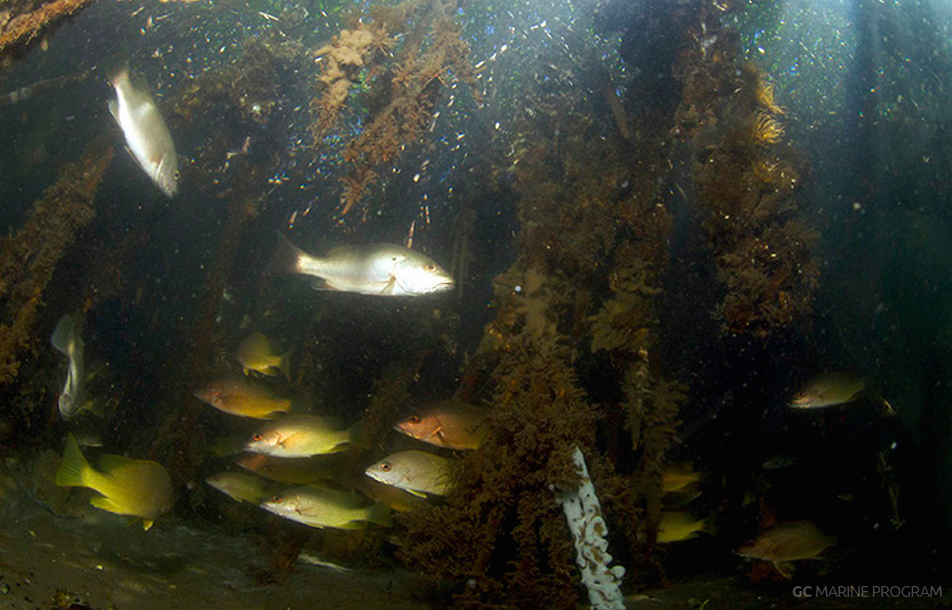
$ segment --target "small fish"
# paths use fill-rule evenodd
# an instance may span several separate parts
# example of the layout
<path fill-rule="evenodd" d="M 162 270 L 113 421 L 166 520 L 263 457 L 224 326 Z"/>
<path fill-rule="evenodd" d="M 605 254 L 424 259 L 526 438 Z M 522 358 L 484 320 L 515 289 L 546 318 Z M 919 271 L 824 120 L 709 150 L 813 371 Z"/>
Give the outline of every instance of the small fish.
<path fill-rule="evenodd" d="M 59 321 L 50 339 L 52 346 L 60 352 L 68 357 L 69 361 L 66 381 L 58 399 L 59 410 L 63 420 L 69 420 L 83 407 L 85 400 L 85 385 L 84 344 L 76 329 L 76 325 L 72 316 L 64 315 Z"/>
<path fill-rule="evenodd" d="M 353 445 L 366 446 L 366 442 L 363 438 L 361 422 L 348 429 L 342 429 L 338 418 L 310 415 L 292 415 L 275 420 L 259 429 L 245 445 L 246 451 L 279 457 L 308 457 L 345 451 Z"/>
<path fill-rule="evenodd" d="M 395 430 L 413 438 L 441 447 L 459 450 L 477 449 L 486 436 L 485 411 L 453 400 L 448 400 L 439 403 L 401 421 L 394 426 Z"/>
<path fill-rule="evenodd" d="M 123 131 L 129 152 L 154 183 L 170 198 L 177 194 L 177 183 L 179 178 L 178 161 L 173 141 L 167 126 L 156 105 L 149 94 L 136 89 L 130 81 L 128 67 L 122 67 L 110 81 L 117 94 L 117 100 L 110 100 L 108 104 L 109 110 Z"/>
<path fill-rule="evenodd" d="M 258 453 L 251 453 L 243 456 L 235 462 L 238 466 L 277 482 L 294 485 L 300 485 L 322 481 L 334 481 L 342 484 L 346 484 L 346 470 L 338 464 L 329 462 L 327 458 L 290 458 L 274 457 Z"/>
<path fill-rule="evenodd" d="M 254 504 L 258 504 L 270 496 L 274 492 L 270 488 L 268 481 L 259 477 L 239 472 L 222 472 L 214 475 L 206 479 L 206 483 L 237 501 L 244 501 Z"/>
<path fill-rule="evenodd" d="M 395 453 L 372 465 L 365 470 L 366 475 L 379 482 L 408 491 L 413 494 L 425 497 L 425 494 L 444 495 L 450 492 L 453 486 L 452 475 L 454 463 L 450 459 L 422 451 L 408 450 Z"/>
<path fill-rule="evenodd" d="M 172 483 L 165 469 L 158 462 L 130 459 L 119 455 L 105 454 L 100 457 L 98 470 L 93 468 L 84 457 L 75 439 L 69 434 L 63 459 L 55 475 L 55 483 L 59 486 L 75 486 L 93 489 L 102 495 L 89 500 L 92 506 L 116 514 L 137 517 L 143 519 L 143 528 L 149 530 L 156 518 L 170 510 L 173 502 Z"/>
<path fill-rule="evenodd" d="M 825 534 L 812 522 L 801 521 L 778 523 L 765 530 L 752 540 L 735 552 L 739 555 L 773 562 L 779 573 L 789 579 L 792 574 L 793 566 L 792 561 L 817 558 L 826 549 L 836 544 L 836 539 Z"/>
<path fill-rule="evenodd" d="M 658 543 L 671 543 L 691 539 L 702 533 L 712 533 L 713 529 L 710 523 L 710 518 L 699 520 L 690 513 L 681 511 L 663 511 L 661 516 L 656 539 Z"/>
<path fill-rule="evenodd" d="M 671 492 L 678 492 L 683 490 L 700 479 L 700 474 L 697 472 L 676 468 L 668 468 L 663 471 L 662 476 L 662 491 L 666 493 Z"/>
<path fill-rule="evenodd" d="M 433 260 L 423 254 L 398 245 L 380 244 L 357 246 L 343 246 L 332 249 L 323 257 L 312 256 L 294 245 L 283 235 L 278 232 L 278 244 L 268 268 L 268 272 L 298 274 L 319 278 L 313 285 L 316 289 L 382 296 L 417 296 L 450 290 L 454 287 L 454 279 Z"/>
<path fill-rule="evenodd" d="M 308 486 L 293 488 L 280 493 L 271 499 L 261 503 L 260 507 L 281 517 L 313 527 L 322 528 L 327 527 L 341 529 L 364 529 L 369 521 L 387 528 L 392 525 L 388 507 L 383 504 L 375 504 L 367 506 L 363 498 L 353 493 Z"/>
<path fill-rule="evenodd" d="M 241 364 L 246 375 L 253 371 L 269 376 L 276 376 L 282 374 L 290 382 L 290 350 L 282 354 L 278 350 L 276 343 L 266 336 L 256 332 L 244 339 L 237 350 L 237 358 Z"/>
<path fill-rule="evenodd" d="M 793 399 L 790 406 L 798 408 L 817 408 L 848 403 L 857 399 L 867 388 L 867 383 L 864 379 L 845 373 L 834 372 L 822 374 L 810 380 Z"/>
<path fill-rule="evenodd" d="M 240 378 L 226 377 L 212 382 L 195 392 L 194 396 L 213 407 L 227 413 L 238 416 L 259 419 L 270 419 L 276 414 L 286 412 L 291 409 L 291 399 L 277 397 L 266 387 Z"/>

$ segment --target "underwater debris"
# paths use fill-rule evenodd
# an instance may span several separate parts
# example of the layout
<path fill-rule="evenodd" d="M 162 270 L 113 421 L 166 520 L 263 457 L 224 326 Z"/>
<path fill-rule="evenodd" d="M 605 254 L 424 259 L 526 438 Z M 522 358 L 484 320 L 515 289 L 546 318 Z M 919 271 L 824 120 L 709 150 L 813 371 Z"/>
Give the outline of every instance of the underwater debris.
<path fill-rule="evenodd" d="M 113 149 L 100 141 L 88 144 L 78 162 L 65 165 L 56 182 L 45 191 L 42 199 L 35 202 L 22 228 L 13 236 L 0 238 L 0 341 L 0 384 L 7 383 L 16 377 L 20 366 L 19 357 L 21 353 L 33 349 L 37 341 L 33 327 L 44 291 L 60 260 L 73 240 L 76 232 L 94 217 L 93 198 L 102 177 L 113 155 Z"/>

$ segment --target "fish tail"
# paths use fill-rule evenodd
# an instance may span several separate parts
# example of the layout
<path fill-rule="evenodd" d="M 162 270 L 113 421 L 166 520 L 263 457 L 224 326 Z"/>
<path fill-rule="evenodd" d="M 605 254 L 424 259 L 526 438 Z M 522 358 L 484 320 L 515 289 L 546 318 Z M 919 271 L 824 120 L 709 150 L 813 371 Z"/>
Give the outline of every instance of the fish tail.
<path fill-rule="evenodd" d="M 363 449 L 371 449 L 373 446 L 369 433 L 363 421 L 361 420 L 346 430 L 347 439 L 349 443 Z"/>
<path fill-rule="evenodd" d="M 272 275 L 279 274 L 298 273 L 300 268 L 300 262 L 302 258 L 308 256 L 305 252 L 296 246 L 286 237 L 281 232 L 276 232 L 277 236 L 277 245 L 266 269 L 265 272 Z"/>
<path fill-rule="evenodd" d="M 289 383 L 291 380 L 291 375 L 290 368 L 291 354 L 293 350 L 289 349 L 288 351 L 281 355 L 278 362 L 277 367 L 283 373 Z"/>
<path fill-rule="evenodd" d="M 111 85 L 117 88 L 129 82 L 129 74 L 130 70 L 128 61 L 124 60 L 119 65 L 114 67 L 109 73 L 109 80 Z"/>
<path fill-rule="evenodd" d="M 390 515 L 390 509 L 388 505 L 384 503 L 377 503 L 367 509 L 366 521 L 374 523 L 383 527 L 392 527 L 392 521 Z"/>
<path fill-rule="evenodd" d="M 70 356 L 70 352 L 75 342 L 75 322 L 71 316 L 67 314 L 60 319 L 55 329 L 50 338 L 51 345 L 58 351 L 67 356 Z"/>
<path fill-rule="evenodd" d="M 89 476 L 93 469 L 83 455 L 76 440 L 72 434 L 68 434 L 63 460 L 56 473 L 55 478 L 56 485 L 61 486 L 70 486 L 89 487 Z"/>

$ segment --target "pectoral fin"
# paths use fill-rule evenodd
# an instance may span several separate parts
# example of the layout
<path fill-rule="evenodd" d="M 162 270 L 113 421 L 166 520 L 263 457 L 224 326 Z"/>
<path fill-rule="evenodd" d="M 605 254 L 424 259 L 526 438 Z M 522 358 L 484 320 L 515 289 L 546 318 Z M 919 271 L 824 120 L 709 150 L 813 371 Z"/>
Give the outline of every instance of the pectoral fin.
<path fill-rule="evenodd" d="M 104 496 L 90 498 L 89 504 L 97 508 L 108 512 L 119 513 L 119 507 L 110 499 Z"/>
<path fill-rule="evenodd" d="M 118 107 L 117 100 L 109 100 L 107 105 L 110 113 L 116 121 L 118 125 L 119 122 L 118 111 Z"/>
<path fill-rule="evenodd" d="M 396 276 L 391 277 L 391 278 L 380 292 L 381 295 L 393 295 L 394 289 L 396 282 Z"/>

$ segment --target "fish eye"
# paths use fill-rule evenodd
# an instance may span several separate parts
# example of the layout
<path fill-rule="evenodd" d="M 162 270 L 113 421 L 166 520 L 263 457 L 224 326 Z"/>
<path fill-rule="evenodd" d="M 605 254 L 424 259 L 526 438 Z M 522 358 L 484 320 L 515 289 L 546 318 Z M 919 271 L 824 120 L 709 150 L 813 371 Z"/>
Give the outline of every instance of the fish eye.
<path fill-rule="evenodd" d="M 180 171 L 178 170 L 176 170 L 173 175 L 174 180 L 178 180 L 180 177 Z"/>
<path fill-rule="evenodd" d="M 264 438 L 263 437 L 260 433 L 257 433 L 252 436 L 252 440 L 255 441 L 260 441 Z"/>
<path fill-rule="evenodd" d="M 384 472 L 388 472 L 390 471 L 392 466 L 389 462 L 381 462 L 379 466 L 380 470 Z"/>
<path fill-rule="evenodd" d="M 275 503 L 279 503 L 283 502 L 283 497 L 279 496 L 273 496 L 272 498 L 272 502 Z"/>
<path fill-rule="evenodd" d="M 429 272 L 432 272 L 436 270 L 436 266 L 434 263 L 430 263 L 424 266 L 425 270 Z"/>
<path fill-rule="evenodd" d="M 409 423 L 416 424 L 420 422 L 420 418 L 416 415 L 413 415 L 408 418 Z"/>

